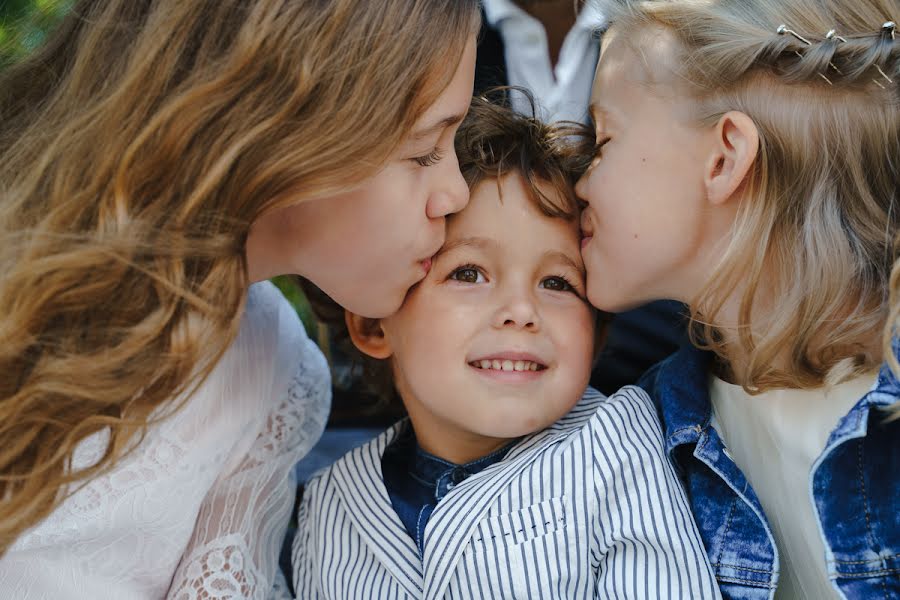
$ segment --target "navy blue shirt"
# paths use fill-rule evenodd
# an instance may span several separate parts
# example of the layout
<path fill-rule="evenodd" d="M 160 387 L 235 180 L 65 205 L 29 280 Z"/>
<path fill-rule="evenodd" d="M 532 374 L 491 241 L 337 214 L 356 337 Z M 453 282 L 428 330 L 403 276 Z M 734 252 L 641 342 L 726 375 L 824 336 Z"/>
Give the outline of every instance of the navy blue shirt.
<path fill-rule="evenodd" d="M 407 425 L 407 429 L 390 445 L 386 448 L 382 457 L 383 478 L 393 507 L 407 531 L 415 542 L 420 554 L 424 553 L 424 534 L 427 523 L 437 504 L 453 487 L 473 475 L 502 460 L 515 441 L 488 455 L 460 466 L 425 452 L 418 444 L 412 427 Z"/>

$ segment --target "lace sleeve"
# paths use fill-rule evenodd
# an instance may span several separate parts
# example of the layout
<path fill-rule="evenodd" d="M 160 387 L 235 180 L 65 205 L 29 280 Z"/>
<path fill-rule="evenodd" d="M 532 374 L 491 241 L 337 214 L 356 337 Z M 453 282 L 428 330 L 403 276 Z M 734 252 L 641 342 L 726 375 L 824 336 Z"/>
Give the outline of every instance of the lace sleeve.
<path fill-rule="evenodd" d="M 276 580 L 279 550 L 286 531 L 295 493 L 293 466 L 318 440 L 324 428 L 330 406 L 330 382 L 325 360 L 312 343 L 307 340 L 308 349 L 302 358 L 301 367 L 293 378 L 285 398 L 267 418 L 263 429 L 239 465 L 216 481 L 201 507 L 194 531 L 175 574 L 167 598 L 180 600 L 234 598 L 266 598 L 271 594 Z"/>

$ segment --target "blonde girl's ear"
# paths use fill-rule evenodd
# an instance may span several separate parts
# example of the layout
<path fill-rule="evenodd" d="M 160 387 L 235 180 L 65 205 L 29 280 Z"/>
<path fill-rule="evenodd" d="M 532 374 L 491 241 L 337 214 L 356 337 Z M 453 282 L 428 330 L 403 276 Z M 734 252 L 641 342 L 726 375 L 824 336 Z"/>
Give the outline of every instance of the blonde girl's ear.
<path fill-rule="evenodd" d="M 707 160 L 705 172 L 705 184 L 709 201 L 713 204 L 723 204 L 729 201 L 742 187 L 759 152 L 759 132 L 753 120 L 743 112 L 729 111 L 720 117 L 714 128 L 712 150 Z"/>
<path fill-rule="evenodd" d="M 386 359 L 392 355 L 392 350 L 381 326 L 381 320 L 364 317 L 345 310 L 345 321 L 351 341 L 358 350 L 375 359 Z"/>

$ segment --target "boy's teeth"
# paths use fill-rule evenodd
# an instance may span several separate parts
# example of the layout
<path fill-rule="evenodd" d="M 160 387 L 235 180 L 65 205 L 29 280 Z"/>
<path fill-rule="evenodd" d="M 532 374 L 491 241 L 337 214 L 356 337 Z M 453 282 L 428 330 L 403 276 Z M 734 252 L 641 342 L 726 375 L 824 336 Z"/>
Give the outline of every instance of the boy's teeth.
<path fill-rule="evenodd" d="M 521 372 L 524 371 L 536 371 L 540 368 L 536 362 L 528 361 L 496 360 L 498 359 L 490 360 L 485 359 L 478 361 L 477 366 L 483 369 L 490 370 L 515 371 Z"/>

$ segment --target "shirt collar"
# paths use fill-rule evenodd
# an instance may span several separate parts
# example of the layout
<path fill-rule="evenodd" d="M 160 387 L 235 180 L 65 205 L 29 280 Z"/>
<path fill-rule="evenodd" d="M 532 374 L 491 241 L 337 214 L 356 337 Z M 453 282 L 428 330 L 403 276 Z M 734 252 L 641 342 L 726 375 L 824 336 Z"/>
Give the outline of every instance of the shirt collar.
<path fill-rule="evenodd" d="M 537 20 L 511 0 L 483 0 L 485 20 L 492 28 L 497 29 L 501 22 L 508 19 L 522 19 Z M 596 3 L 590 3 L 583 6 L 572 29 L 597 29 L 603 26 L 606 20 Z"/>
<path fill-rule="evenodd" d="M 518 439 L 488 455 L 467 463 L 459 465 L 432 455 L 424 450 L 415 442 L 414 455 L 409 474 L 416 479 L 419 483 L 434 490 L 435 496 L 435 501 L 440 501 L 449 490 L 469 477 L 502 460 Z"/>

